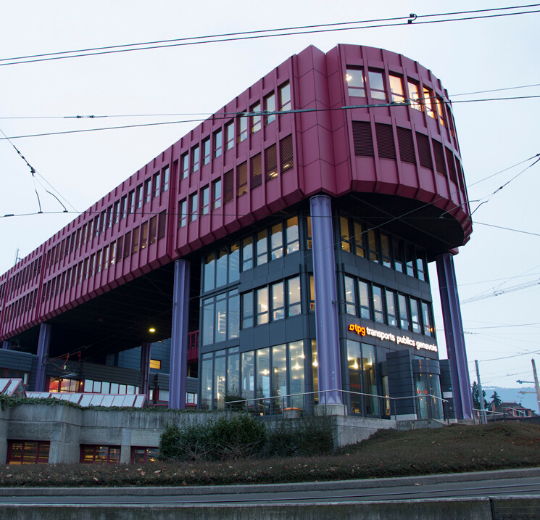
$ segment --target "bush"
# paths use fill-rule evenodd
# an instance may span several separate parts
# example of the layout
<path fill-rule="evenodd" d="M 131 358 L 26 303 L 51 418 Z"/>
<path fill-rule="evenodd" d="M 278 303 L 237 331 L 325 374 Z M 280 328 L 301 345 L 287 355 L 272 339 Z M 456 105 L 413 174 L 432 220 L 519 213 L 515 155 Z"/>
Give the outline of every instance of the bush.
<path fill-rule="evenodd" d="M 270 431 L 268 437 L 268 446 L 267 451 L 269 456 L 279 457 L 302 456 L 310 456 L 321 455 L 331 453 L 334 449 L 334 427 L 330 418 L 326 417 L 305 417 L 293 422 L 283 421 Z"/>
<path fill-rule="evenodd" d="M 246 414 L 241 414 L 230 419 L 223 417 L 216 421 L 201 425 L 195 425 L 182 429 L 175 425 L 167 425 L 160 439 L 160 458 L 169 460 L 190 461 L 210 461 L 234 459 L 251 457 L 260 453 L 266 441 L 266 429 L 264 423 Z"/>

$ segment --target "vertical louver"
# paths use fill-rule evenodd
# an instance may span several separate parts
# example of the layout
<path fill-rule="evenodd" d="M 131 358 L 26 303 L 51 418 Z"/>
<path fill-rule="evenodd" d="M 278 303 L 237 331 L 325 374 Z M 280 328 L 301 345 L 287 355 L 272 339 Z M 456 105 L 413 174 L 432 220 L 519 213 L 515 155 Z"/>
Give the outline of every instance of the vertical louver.
<path fill-rule="evenodd" d="M 377 123 L 376 126 L 376 134 L 377 138 L 378 154 L 380 158 L 396 159 L 396 155 L 395 144 L 392 126 L 385 124 L 381 124 Z"/>
<path fill-rule="evenodd" d="M 353 121 L 352 124 L 355 155 L 360 156 L 374 156 L 373 139 L 372 140 L 371 126 L 369 122 L 361 122 Z"/>

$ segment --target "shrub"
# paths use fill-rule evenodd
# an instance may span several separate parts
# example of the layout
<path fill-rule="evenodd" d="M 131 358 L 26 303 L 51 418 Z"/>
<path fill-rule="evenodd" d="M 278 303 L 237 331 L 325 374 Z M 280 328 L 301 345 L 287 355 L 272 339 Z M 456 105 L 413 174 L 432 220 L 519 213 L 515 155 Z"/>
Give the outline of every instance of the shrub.
<path fill-rule="evenodd" d="M 283 421 L 270 431 L 268 437 L 268 444 L 267 451 L 269 456 L 280 457 L 321 455 L 331 453 L 334 449 L 334 427 L 330 418 L 326 417 L 305 417 L 295 421 Z"/>
<path fill-rule="evenodd" d="M 171 425 L 167 424 L 165 429 L 160 438 L 160 459 L 184 461 L 199 461 L 212 460 L 214 448 L 211 432 L 212 424 L 200 425 L 194 425 L 181 429 L 176 425 Z"/>

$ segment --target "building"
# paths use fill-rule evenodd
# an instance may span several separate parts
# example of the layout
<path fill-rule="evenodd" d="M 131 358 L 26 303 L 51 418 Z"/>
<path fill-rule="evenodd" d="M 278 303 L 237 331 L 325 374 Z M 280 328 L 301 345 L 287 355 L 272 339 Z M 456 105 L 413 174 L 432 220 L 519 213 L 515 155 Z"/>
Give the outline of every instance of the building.
<path fill-rule="evenodd" d="M 25 377 L 30 389 L 45 391 L 54 388 L 100 392 L 128 384 L 161 404 L 183 409 L 191 387 L 191 404 L 208 409 L 222 409 L 226 399 L 247 399 L 249 405 L 269 414 L 322 403 L 348 414 L 385 418 L 472 418 L 472 406 L 453 256 L 470 238 L 472 222 L 451 103 L 441 81 L 418 62 L 386 50 L 342 44 L 325 54 L 313 46 L 289 58 L 119 185 L 0 277 L 0 336 L 4 349 L 0 364 L 7 377 Z M 436 261 L 449 362 L 439 363 L 427 263 Z M 150 355 L 166 345 L 162 359 Z M 443 411 L 440 380 L 448 408 Z"/>

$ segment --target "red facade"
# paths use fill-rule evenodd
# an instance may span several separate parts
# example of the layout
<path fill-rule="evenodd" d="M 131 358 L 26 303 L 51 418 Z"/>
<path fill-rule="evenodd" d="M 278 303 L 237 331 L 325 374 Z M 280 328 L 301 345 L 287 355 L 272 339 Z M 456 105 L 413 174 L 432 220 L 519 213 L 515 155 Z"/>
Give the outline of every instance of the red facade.
<path fill-rule="evenodd" d="M 312 46 L 285 61 L 101 199 L 0 277 L 0 339 L 7 339 L 171 261 L 322 191 L 336 198 L 353 193 L 374 193 L 401 197 L 437 208 L 460 228 L 460 238 L 448 248 L 460 246 L 468 240 L 472 227 L 458 144 L 447 92 L 429 70 L 402 55 L 369 47 L 341 45 L 325 54 Z M 413 97 L 410 88 L 417 88 L 421 100 L 404 106 L 377 106 L 400 100 L 395 78 L 400 78 L 404 101 Z M 346 77 L 348 68 L 363 74 L 365 84 L 351 95 Z M 259 109 L 282 114 L 256 115 Z M 183 173 L 186 153 L 189 158 L 187 175 Z M 231 123 L 235 128 L 230 142 L 228 133 Z M 372 105 L 366 108 L 342 108 L 360 105 Z M 292 101 L 287 102 L 287 83 Z M 382 77 L 382 88 L 376 83 Z"/>

